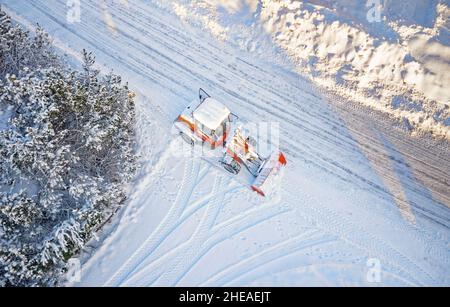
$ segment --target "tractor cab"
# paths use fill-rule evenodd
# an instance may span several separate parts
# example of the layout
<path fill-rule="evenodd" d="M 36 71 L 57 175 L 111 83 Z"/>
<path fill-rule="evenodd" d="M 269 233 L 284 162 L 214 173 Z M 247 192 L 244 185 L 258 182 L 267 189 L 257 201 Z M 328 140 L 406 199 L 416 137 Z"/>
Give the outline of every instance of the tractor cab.
<path fill-rule="evenodd" d="M 231 128 L 231 122 L 234 122 L 238 117 L 232 113 L 230 111 L 227 107 L 218 101 L 210 97 L 204 90 L 200 89 L 199 96 L 199 101 L 194 101 L 189 105 L 185 109 L 178 117 L 173 124 L 178 130 L 181 136 L 184 140 L 192 145 L 197 144 L 209 144 L 211 149 L 214 149 L 225 144 L 228 135 Z"/>
<path fill-rule="evenodd" d="M 229 127 L 229 123 L 231 120 L 231 113 L 227 107 L 213 98 L 207 97 L 200 104 L 193 112 L 194 123 L 198 133 L 204 135 L 207 139 L 203 141 L 208 141 L 215 147 L 225 141 L 227 131 Z"/>

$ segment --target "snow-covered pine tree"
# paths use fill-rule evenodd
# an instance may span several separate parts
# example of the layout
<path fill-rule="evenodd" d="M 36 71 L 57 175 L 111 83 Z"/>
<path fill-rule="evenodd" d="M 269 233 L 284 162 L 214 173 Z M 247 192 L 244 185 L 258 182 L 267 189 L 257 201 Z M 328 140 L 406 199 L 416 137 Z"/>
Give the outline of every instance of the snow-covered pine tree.
<path fill-rule="evenodd" d="M 126 199 L 124 186 L 131 177 L 135 169 L 134 142 L 134 110 L 133 95 L 114 73 L 103 76 L 95 68 L 95 59 L 91 53 L 83 51 L 84 63 L 82 71 L 74 71 L 64 65 L 54 52 L 48 37 L 39 27 L 35 36 L 31 37 L 19 27 L 12 24 L 10 19 L 0 8 L 0 43 L 2 47 L 0 55 L 0 109 L 9 109 L 11 115 L 6 129 L 0 131 L 0 286 L 27 285 L 37 286 L 54 284 L 69 258 L 78 252 L 91 237 L 93 233 Z"/>
<path fill-rule="evenodd" d="M 35 34 L 32 38 L 31 36 L 19 26 L 13 24 L 10 17 L 0 8 L 0 79 L 4 77 L 7 73 L 11 75 L 18 75 L 24 71 L 24 68 L 31 70 L 38 68 L 53 67 L 60 65 L 58 57 L 55 53 L 50 39 L 45 31 L 38 25 Z"/>

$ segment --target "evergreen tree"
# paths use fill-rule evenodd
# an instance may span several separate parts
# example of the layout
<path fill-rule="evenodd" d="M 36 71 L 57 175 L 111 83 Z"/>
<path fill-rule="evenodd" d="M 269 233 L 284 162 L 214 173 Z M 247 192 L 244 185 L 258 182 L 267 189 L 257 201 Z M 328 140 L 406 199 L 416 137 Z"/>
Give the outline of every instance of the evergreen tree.
<path fill-rule="evenodd" d="M 134 145 L 134 110 L 133 95 L 118 75 L 102 75 L 95 68 L 95 57 L 83 49 L 84 66 L 82 71 L 75 71 L 64 65 L 52 49 L 50 39 L 40 27 L 33 37 L 11 23 L 10 19 L 0 8 L 0 110 L 11 110 L 11 115 L 6 129 L 0 131 L 0 263 L 0 286 L 23 285 L 34 286 L 55 284 L 68 259 L 80 251 L 96 230 L 125 200 L 124 186 L 133 174 L 135 166 Z"/>

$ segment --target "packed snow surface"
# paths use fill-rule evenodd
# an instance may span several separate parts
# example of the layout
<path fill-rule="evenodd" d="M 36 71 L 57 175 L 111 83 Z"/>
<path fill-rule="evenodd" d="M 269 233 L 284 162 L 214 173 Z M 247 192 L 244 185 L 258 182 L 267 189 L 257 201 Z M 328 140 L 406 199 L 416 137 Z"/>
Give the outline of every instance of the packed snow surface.
<path fill-rule="evenodd" d="M 68 280 L 69 285 L 153 286 L 164 285 L 200 286 L 391 285 L 450 285 L 450 198 L 449 185 L 450 163 L 448 142 L 427 137 L 410 137 L 410 129 L 428 126 L 445 134 L 448 98 L 444 65 L 448 65 L 445 27 L 448 4 L 429 0 L 430 15 L 417 12 L 408 20 L 395 21 L 401 1 L 389 1 L 390 22 L 368 27 L 360 4 L 350 1 L 187 1 L 81 1 L 81 21 L 68 24 L 66 0 L 0 1 L 17 22 L 32 28 L 37 21 L 53 36 L 56 45 L 75 62 L 82 47 L 94 51 L 100 64 L 121 74 L 137 94 L 139 149 L 142 167 L 130 190 L 130 200 L 83 253 L 81 280 Z M 253 122 L 275 122 L 280 124 L 280 146 L 288 161 L 276 198 L 262 198 L 219 169 L 200 159 L 182 155 L 174 149 L 183 141 L 170 134 L 172 121 L 197 94 L 199 86 L 227 105 L 231 111 Z M 360 95 L 370 97 L 378 112 L 321 91 L 326 85 L 355 100 Z M 385 113 L 406 118 L 397 125 Z M 300 76 L 297 71 L 304 73 L 313 83 Z"/>

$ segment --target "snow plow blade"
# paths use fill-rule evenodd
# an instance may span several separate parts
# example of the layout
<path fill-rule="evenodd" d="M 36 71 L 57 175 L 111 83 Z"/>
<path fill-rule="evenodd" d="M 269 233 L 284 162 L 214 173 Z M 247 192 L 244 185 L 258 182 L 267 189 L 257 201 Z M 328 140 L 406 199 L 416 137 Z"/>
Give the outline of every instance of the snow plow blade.
<path fill-rule="evenodd" d="M 262 164 L 258 175 L 251 186 L 252 190 L 256 192 L 262 196 L 266 196 L 268 192 L 272 190 L 274 186 L 277 186 L 278 179 L 281 169 L 281 168 L 285 166 L 287 162 L 282 152 L 277 152 L 273 154 Z"/>

